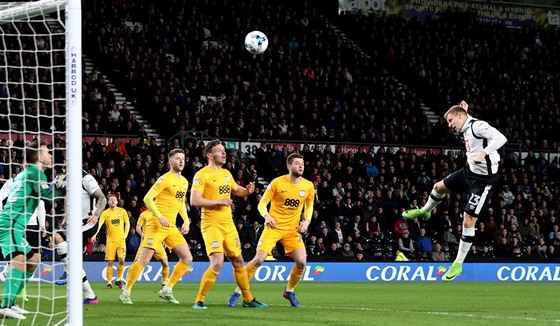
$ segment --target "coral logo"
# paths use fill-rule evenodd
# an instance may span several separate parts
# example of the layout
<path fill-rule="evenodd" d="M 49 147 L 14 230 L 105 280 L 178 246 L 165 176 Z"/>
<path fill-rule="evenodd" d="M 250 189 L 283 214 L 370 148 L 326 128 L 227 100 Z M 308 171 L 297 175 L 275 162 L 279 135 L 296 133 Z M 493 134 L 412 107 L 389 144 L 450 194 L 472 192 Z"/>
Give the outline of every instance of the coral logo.
<path fill-rule="evenodd" d="M 194 266 L 190 265 L 189 265 L 187 269 L 184 274 L 184 275 L 188 275 L 193 272 L 194 268 Z"/>
<path fill-rule="evenodd" d="M 439 266 L 437 267 L 436 276 L 440 276 L 444 274 L 447 270 L 447 268 L 443 266 Z"/>
<path fill-rule="evenodd" d="M 312 274 L 313 276 L 317 276 L 321 274 L 325 271 L 325 267 L 321 265 L 317 265 L 316 267 L 315 265 L 314 272 Z"/>
<path fill-rule="evenodd" d="M 43 267 L 40 272 L 41 275 L 46 275 L 52 272 L 53 271 L 53 267 L 51 266 L 43 266 Z"/>

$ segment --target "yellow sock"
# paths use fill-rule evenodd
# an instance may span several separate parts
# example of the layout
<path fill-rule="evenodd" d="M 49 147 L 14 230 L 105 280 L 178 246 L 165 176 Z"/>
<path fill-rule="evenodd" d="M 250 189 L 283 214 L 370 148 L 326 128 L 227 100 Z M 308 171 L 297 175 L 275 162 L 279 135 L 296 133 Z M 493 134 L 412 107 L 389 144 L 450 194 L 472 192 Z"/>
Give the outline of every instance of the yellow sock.
<path fill-rule="evenodd" d="M 213 286 L 217 277 L 219 273 L 215 271 L 211 268 L 209 267 L 203 275 L 200 284 L 199 289 L 195 303 L 200 301 L 204 302 L 206 296 Z"/>
<path fill-rule="evenodd" d="M 249 281 L 245 267 L 241 267 L 237 268 L 233 268 L 235 282 L 236 282 L 243 296 L 243 301 L 248 303 L 253 301 L 253 297 L 250 291 Z"/>
<path fill-rule="evenodd" d="M 175 266 L 173 269 L 172 273 L 166 285 L 170 288 L 171 288 L 178 282 L 188 269 L 188 265 L 184 263 L 180 260 Z"/>
<path fill-rule="evenodd" d="M 113 283 L 112 282 L 113 274 L 113 270 L 112 266 L 107 266 L 106 272 L 107 280 L 107 284 Z"/>
<path fill-rule="evenodd" d="M 121 280 L 122 280 L 124 269 L 124 264 L 118 264 L 117 267 L 117 276 L 116 280 L 120 281 Z"/>
<path fill-rule="evenodd" d="M 139 263 L 135 261 L 130 267 L 127 274 L 126 283 L 126 290 L 130 293 L 133 286 L 136 282 L 144 267 Z"/>
<path fill-rule="evenodd" d="M 247 273 L 247 277 L 250 282 L 252 278 L 253 278 L 257 270 L 257 268 L 251 263 L 253 262 L 249 262 L 245 267 L 245 269 Z"/>
<path fill-rule="evenodd" d="M 162 267 L 162 284 L 167 284 L 169 280 L 169 266 L 166 266 Z"/>
<path fill-rule="evenodd" d="M 25 284 L 21 291 L 19 295 L 20 295 L 20 296 L 25 302 L 29 301 L 29 299 L 27 295 L 26 288 Z"/>
<path fill-rule="evenodd" d="M 291 271 L 286 290 L 290 292 L 293 292 L 295 288 L 298 284 L 302 277 L 304 272 L 304 268 L 302 269 L 298 268 L 297 265 L 294 265 Z"/>

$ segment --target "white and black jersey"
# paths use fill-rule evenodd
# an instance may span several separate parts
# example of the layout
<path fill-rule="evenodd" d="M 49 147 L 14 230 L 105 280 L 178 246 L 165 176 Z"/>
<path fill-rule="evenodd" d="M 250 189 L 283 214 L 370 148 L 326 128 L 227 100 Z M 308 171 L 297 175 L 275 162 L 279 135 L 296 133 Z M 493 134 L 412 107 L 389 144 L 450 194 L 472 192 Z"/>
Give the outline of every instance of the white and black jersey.
<path fill-rule="evenodd" d="M 87 224 L 86 222 L 89 216 L 95 211 L 97 202 L 93 195 L 100 188 L 98 183 L 94 177 L 90 174 L 84 171 L 83 170 L 82 185 L 82 214 L 83 224 L 82 231 L 89 230 L 96 225 Z"/>
<path fill-rule="evenodd" d="M 489 175 L 497 173 L 500 159 L 500 156 L 497 150 L 507 142 L 507 138 L 495 128 L 491 126 L 485 121 L 478 120 L 470 116 L 468 116 L 461 131 L 465 144 L 469 168 L 471 172 L 480 175 Z M 485 158 L 486 162 L 477 164 L 473 161 L 475 157 L 482 152 L 483 151 L 487 154 Z"/>
<path fill-rule="evenodd" d="M 486 122 L 478 120 L 468 116 L 461 131 L 464 138 L 467 154 L 468 166 L 460 169 L 448 175 L 443 181 L 446 188 L 455 193 L 460 193 L 465 191 L 469 191 L 469 198 L 464 211 L 472 217 L 479 217 L 483 208 L 488 202 L 497 187 L 499 183 L 498 167 L 500 159 L 500 154 L 496 151 L 505 144 L 507 140 L 505 136 Z M 483 151 L 486 153 L 485 162 L 477 163 L 473 160 Z"/>
<path fill-rule="evenodd" d="M 0 211 L 4 210 L 3 209 L 4 202 L 8 196 L 11 189 L 13 185 L 13 178 L 9 178 L 11 179 L 6 180 L 1 189 L 0 190 Z"/>

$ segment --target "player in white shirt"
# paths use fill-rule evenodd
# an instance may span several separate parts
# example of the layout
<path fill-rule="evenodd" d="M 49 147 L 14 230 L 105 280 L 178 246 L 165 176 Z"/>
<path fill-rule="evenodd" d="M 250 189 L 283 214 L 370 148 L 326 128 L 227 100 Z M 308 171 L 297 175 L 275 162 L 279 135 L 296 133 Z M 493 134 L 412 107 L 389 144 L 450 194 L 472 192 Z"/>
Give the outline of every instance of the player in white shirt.
<path fill-rule="evenodd" d="M 459 105 L 452 106 L 444 115 L 449 127 L 462 135 L 465 143 L 468 165 L 454 172 L 435 184 L 427 202 L 422 208 L 410 210 L 403 213 L 403 217 L 410 219 L 417 218 L 428 219 L 433 208 L 439 204 L 448 192 L 459 193 L 468 191 L 469 199 L 464 210 L 463 230 L 456 259 L 449 270 L 441 277 L 445 281 L 452 281 L 462 273 L 462 264 L 475 238 L 475 225 L 483 207 L 487 204 L 499 183 L 498 169 L 500 158 L 498 151 L 508 140 L 500 131 L 485 122 L 474 118 L 468 114 L 468 104 L 463 100 Z"/>
<path fill-rule="evenodd" d="M 83 170 L 82 185 L 82 205 L 83 209 L 82 218 L 83 228 L 82 226 L 83 236 L 82 246 L 87 245 L 87 239 L 96 233 L 98 220 L 107 204 L 107 199 L 101 190 L 98 183 L 92 175 Z M 60 257 L 64 264 L 64 274 L 54 283 L 58 285 L 65 285 L 67 282 L 67 270 L 68 260 L 67 256 L 68 248 L 68 244 L 66 240 L 66 230 L 62 229 L 54 233 L 55 247 Z M 83 291 L 85 296 L 83 304 L 98 304 L 99 302 L 88 281 L 86 273 L 82 269 L 83 283 Z M 65 227 L 65 221 L 61 224 Z"/>

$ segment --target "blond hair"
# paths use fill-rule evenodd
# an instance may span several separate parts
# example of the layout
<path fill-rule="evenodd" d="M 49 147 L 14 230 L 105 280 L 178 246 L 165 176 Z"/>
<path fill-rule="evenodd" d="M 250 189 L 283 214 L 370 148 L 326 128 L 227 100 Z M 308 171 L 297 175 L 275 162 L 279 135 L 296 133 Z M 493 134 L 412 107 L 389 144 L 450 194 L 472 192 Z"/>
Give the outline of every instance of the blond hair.
<path fill-rule="evenodd" d="M 464 108 L 459 105 L 453 105 L 444 115 L 444 119 L 448 120 L 447 119 L 447 117 L 451 114 L 456 115 L 460 114 L 464 114 L 467 115 L 467 113 Z"/>

